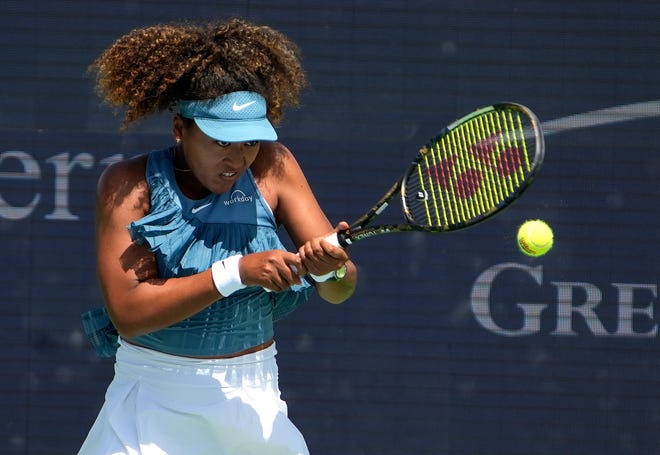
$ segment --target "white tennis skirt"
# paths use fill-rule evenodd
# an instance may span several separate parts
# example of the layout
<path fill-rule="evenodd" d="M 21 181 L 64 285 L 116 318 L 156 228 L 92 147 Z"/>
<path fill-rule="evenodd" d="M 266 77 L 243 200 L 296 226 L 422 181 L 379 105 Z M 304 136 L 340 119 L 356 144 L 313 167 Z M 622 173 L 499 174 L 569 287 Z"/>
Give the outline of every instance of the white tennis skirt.
<path fill-rule="evenodd" d="M 258 352 L 231 359 L 196 359 L 169 355 L 123 342 L 116 355 L 115 376 L 106 393 L 105 402 L 78 455 L 228 455 L 309 454 L 302 435 L 288 418 L 286 403 L 280 399 L 275 344 Z"/>

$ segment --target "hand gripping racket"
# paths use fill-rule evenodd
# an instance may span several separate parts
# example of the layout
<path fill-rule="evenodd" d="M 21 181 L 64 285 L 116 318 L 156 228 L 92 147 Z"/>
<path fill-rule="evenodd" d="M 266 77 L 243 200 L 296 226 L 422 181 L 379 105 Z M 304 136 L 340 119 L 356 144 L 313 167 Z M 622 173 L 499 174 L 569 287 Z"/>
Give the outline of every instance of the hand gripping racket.
<path fill-rule="evenodd" d="M 478 223 L 503 210 L 520 197 L 536 176 L 544 157 L 544 143 L 542 129 L 536 116 L 527 107 L 514 103 L 501 103 L 479 109 L 453 122 L 422 148 L 405 173 L 368 212 L 351 224 L 349 229 L 330 235 L 327 240 L 336 245 L 347 247 L 358 241 L 378 235 L 405 231 L 442 232 L 458 230 Z M 390 204 L 399 195 L 406 222 L 401 224 L 386 224 L 369 226 Z"/>

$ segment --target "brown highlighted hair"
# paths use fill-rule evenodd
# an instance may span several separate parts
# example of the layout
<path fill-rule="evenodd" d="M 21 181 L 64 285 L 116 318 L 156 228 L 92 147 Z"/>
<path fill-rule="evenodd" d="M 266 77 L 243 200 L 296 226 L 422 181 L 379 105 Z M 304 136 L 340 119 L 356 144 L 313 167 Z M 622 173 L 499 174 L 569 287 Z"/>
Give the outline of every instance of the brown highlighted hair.
<path fill-rule="evenodd" d="M 307 82 L 300 61 L 298 47 L 281 33 L 267 26 L 253 24 L 244 20 L 234 19 L 225 22 L 198 24 L 187 23 L 158 25 L 134 30 L 118 39 L 95 60 L 89 70 L 96 75 L 97 89 L 101 97 L 111 105 L 127 107 L 122 128 L 151 114 L 173 108 L 179 100 L 212 99 L 227 93 L 244 90 L 258 92 L 267 99 L 269 121 L 277 124 L 282 120 L 284 107 L 298 105 L 300 93 Z"/>

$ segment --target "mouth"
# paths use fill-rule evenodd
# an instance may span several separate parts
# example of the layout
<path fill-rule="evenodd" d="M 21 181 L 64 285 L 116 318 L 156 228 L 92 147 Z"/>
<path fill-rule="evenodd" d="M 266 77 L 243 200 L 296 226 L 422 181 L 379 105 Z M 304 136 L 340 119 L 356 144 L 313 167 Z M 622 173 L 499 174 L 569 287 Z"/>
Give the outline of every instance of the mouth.
<path fill-rule="evenodd" d="M 231 178 L 237 175 L 239 173 L 237 172 L 222 172 L 220 175 L 223 177 L 227 178 Z"/>

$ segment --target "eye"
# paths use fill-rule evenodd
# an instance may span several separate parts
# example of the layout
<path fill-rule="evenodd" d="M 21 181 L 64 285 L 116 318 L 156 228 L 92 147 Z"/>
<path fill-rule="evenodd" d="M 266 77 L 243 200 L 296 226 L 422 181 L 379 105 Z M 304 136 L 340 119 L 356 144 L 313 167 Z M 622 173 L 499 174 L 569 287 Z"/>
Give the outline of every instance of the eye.
<path fill-rule="evenodd" d="M 217 144 L 221 147 L 225 148 L 230 146 L 231 144 L 231 142 L 223 141 L 216 141 Z"/>
<path fill-rule="evenodd" d="M 244 143 L 245 146 L 250 147 L 254 147 L 258 145 L 259 145 L 260 141 L 256 140 L 252 141 L 249 141 Z"/>

